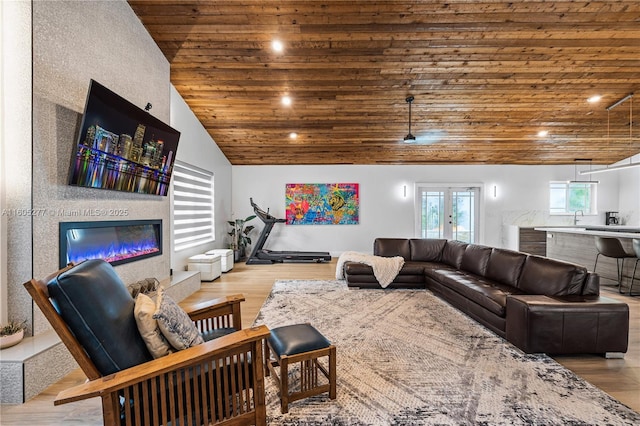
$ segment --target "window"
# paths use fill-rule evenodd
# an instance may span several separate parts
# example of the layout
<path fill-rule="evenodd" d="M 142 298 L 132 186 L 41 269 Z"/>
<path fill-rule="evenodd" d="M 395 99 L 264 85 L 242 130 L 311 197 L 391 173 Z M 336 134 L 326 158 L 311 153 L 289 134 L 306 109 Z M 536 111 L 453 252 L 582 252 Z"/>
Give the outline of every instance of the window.
<path fill-rule="evenodd" d="M 173 226 L 174 250 L 177 251 L 203 244 L 215 240 L 214 217 L 214 196 L 213 173 L 177 160 L 174 165 L 173 177 L 174 197 Z"/>
<path fill-rule="evenodd" d="M 586 182 L 582 183 L 560 182 L 550 182 L 549 186 L 550 214 L 573 214 L 580 210 L 584 215 L 591 214 L 597 214 L 596 207 L 596 183 L 592 183 Z"/>

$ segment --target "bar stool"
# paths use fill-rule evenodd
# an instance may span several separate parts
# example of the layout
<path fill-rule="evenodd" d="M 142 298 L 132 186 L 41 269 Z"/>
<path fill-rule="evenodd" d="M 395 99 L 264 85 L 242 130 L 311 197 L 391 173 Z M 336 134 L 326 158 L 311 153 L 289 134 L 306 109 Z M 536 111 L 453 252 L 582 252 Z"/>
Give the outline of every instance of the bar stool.
<path fill-rule="evenodd" d="M 635 253 L 636 259 L 633 271 L 631 282 L 629 289 L 629 296 L 634 296 L 632 293 L 633 284 L 634 284 L 635 275 L 638 264 L 640 261 L 640 239 L 633 239 L 632 242 L 632 246 Z"/>
<path fill-rule="evenodd" d="M 596 248 L 598 252 L 595 262 L 593 271 L 596 272 L 596 268 L 599 256 L 601 255 L 607 257 L 616 259 L 618 289 L 620 294 L 622 291 L 622 280 L 624 264 L 624 260 L 628 258 L 636 258 L 637 255 L 626 252 L 619 239 L 610 237 L 604 237 L 596 236 L 595 239 Z"/>

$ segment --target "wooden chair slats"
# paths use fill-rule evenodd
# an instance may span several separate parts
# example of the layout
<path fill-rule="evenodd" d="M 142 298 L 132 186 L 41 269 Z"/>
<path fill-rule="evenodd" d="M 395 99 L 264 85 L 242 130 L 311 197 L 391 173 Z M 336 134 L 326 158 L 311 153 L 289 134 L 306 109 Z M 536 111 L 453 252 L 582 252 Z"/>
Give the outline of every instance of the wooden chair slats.
<path fill-rule="evenodd" d="M 123 397 L 125 402 L 122 408 L 113 407 L 111 410 L 123 417 L 125 425 L 155 424 L 164 424 L 182 419 L 183 424 L 217 424 L 223 421 L 234 419 L 253 413 L 257 414 L 259 404 L 264 406 L 264 395 L 256 400 L 261 388 L 263 394 L 263 366 L 257 363 L 261 361 L 262 341 L 268 334 L 268 329 L 262 326 L 258 332 L 245 339 L 245 343 L 226 353 L 218 351 L 210 356 L 178 369 L 160 369 L 140 375 L 133 370 L 140 370 L 139 366 L 119 372 L 107 377 L 89 382 L 61 392 L 56 400 L 56 404 L 84 399 L 98 395 L 104 397 L 115 394 Z"/>
<path fill-rule="evenodd" d="M 216 299 L 206 302 L 182 306 L 196 325 L 201 334 L 215 329 L 226 328 L 232 328 L 238 330 L 242 329 L 241 314 L 241 310 L 240 303 L 245 300 L 244 296 L 238 294 Z M 212 311 L 216 314 L 212 315 Z"/>

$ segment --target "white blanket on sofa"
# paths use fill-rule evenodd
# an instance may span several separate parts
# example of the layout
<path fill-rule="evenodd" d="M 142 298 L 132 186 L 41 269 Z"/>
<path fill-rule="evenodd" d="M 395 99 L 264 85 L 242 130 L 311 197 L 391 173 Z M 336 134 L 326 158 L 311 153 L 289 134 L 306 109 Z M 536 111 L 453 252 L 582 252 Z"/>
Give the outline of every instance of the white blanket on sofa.
<path fill-rule="evenodd" d="M 344 263 L 348 261 L 362 263 L 371 266 L 375 277 L 382 287 L 385 288 L 394 280 L 404 264 L 404 258 L 400 256 L 392 257 L 384 257 L 360 253 L 358 252 L 348 251 L 342 253 L 339 257 L 336 268 L 336 279 L 344 279 Z"/>

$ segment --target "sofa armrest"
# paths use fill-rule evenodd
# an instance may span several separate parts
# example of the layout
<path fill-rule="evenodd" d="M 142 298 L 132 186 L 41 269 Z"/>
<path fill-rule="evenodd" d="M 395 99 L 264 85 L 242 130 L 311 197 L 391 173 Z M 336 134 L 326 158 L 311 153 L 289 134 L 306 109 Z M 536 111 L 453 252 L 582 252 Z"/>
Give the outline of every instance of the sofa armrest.
<path fill-rule="evenodd" d="M 552 297 L 541 295 L 512 295 L 507 297 L 506 312 L 506 339 L 526 353 L 535 353 L 540 352 L 557 354 L 626 352 L 628 347 L 629 321 L 629 308 L 627 304 L 610 298 L 575 296 Z"/>

